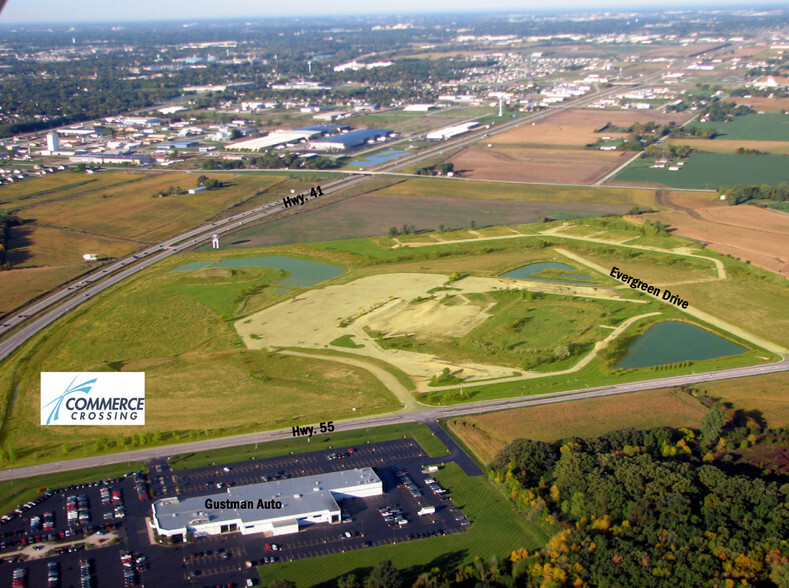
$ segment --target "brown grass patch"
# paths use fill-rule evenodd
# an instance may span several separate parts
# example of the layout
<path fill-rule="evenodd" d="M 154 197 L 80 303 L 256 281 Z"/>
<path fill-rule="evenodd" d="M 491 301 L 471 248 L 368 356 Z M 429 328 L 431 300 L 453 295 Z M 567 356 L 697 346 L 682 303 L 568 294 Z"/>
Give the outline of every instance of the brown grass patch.
<path fill-rule="evenodd" d="M 784 372 L 744 378 L 705 383 L 696 387 L 708 395 L 732 403 L 736 408 L 746 410 L 759 410 L 770 428 L 781 428 L 789 425 L 789 400 L 786 393 L 789 386 L 789 374 Z"/>
<path fill-rule="evenodd" d="M 449 421 L 449 429 L 461 438 L 485 464 L 490 463 L 497 451 L 517 438 L 523 438 L 551 442 L 570 437 L 596 437 L 610 431 L 628 427 L 645 430 L 661 426 L 681 427 L 697 427 L 706 409 L 698 400 L 677 390 L 657 390 L 623 395 L 558 403 L 542 406 L 523 408 L 475 416 L 455 418 Z"/>
<path fill-rule="evenodd" d="M 657 219 L 669 224 L 677 235 L 705 242 L 714 250 L 734 256 L 770 271 L 789 276 L 789 215 L 754 206 L 742 205 L 737 207 L 723 206 L 712 208 L 698 208 L 695 213 L 701 218 L 694 218 L 684 212 L 676 211 L 668 211 L 648 215 L 653 220 Z"/>
<path fill-rule="evenodd" d="M 789 109 L 789 98 L 749 97 L 751 98 L 737 97 L 733 100 L 739 104 L 747 104 L 757 111 L 774 112 L 778 112 Z"/>
<path fill-rule="evenodd" d="M 78 264 L 82 262 L 82 255 L 86 253 L 97 253 L 100 258 L 124 256 L 140 247 L 136 243 L 116 240 L 75 231 L 69 231 L 51 227 L 39 226 L 35 224 L 26 224 L 12 228 L 8 257 L 13 267 L 27 267 Z"/>
<path fill-rule="evenodd" d="M 789 142 L 785 141 L 730 140 L 722 139 L 707 140 L 703 139 L 677 139 L 670 141 L 674 144 L 681 145 L 686 145 L 697 151 L 715 153 L 735 153 L 739 148 L 754 149 L 774 155 L 789 155 Z"/>
<path fill-rule="evenodd" d="M 463 170 L 463 176 L 472 178 L 505 181 L 520 181 L 541 183 L 590 184 L 628 158 L 628 154 L 623 152 L 607 152 L 592 150 L 518 148 L 513 146 L 497 146 L 490 148 L 475 144 L 450 158 L 456 169 Z"/>

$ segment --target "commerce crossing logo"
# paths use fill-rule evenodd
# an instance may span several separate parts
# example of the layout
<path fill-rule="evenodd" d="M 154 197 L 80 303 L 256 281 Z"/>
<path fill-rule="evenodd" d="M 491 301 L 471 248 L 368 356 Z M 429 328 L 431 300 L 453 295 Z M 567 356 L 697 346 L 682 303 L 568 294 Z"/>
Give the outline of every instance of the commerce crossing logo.
<path fill-rule="evenodd" d="M 103 372 L 97 373 L 41 372 L 41 425 L 144 425 L 144 399 L 145 381 L 143 372 Z"/>

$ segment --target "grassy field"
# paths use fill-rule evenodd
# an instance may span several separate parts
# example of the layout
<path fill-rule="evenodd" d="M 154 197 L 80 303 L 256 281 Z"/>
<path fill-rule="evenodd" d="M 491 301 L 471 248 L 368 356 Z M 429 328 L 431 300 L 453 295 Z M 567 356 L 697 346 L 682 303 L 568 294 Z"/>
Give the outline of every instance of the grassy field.
<path fill-rule="evenodd" d="M 145 371 L 148 400 L 146 425 L 133 431 L 147 434 L 192 431 L 191 435 L 207 437 L 286 426 L 294 420 L 309 418 L 331 420 L 396 409 L 400 405 L 376 379 L 363 369 L 329 362 L 251 351 L 242 348 L 229 321 L 245 306 L 238 302 L 239 289 L 263 283 L 281 274 L 274 269 L 259 276 L 248 270 L 207 275 L 204 269 L 197 271 L 218 290 L 210 293 L 211 285 L 189 284 L 190 273 L 168 271 L 191 258 L 187 255 L 134 277 L 116 292 L 101 294 L 57 326 L 38 336 L 3 367 L 0 385 L 6 396 L 5 431 L 7 441 L 13 444 L 22 464 L 50 457 L 81 457 L 84 453 L 109 450 L 117 430 L 105 429 L 41 427 L 37 424 L 39 371 L 108 370 Z M 183 412 L 184 402 L 189 404 L 188 415 Z M 21 388 L 29 393 L 15 395 Z M 153 330 L 150 325 L 167 325 Z"/>
<path fill-rule="evenodd" d="M 142 470 L 147 472 L 147 467 L 144 463 L 132 462 L 81 470 L 32 477 L 0 482 L 0 513 L 7 513 L 36 497 L 39 489 L 51 489 L 110 478 L 120 477 L 129 472 Z"/>
<path fill-rule="evenodd" d="M 501 448 L 518 438 L 552 442 L 571 437 L 597 437 L 609 431 L 630 427 L 645 430 L 661 426 L 697 428 L 706 409 L 702 403 L 688 394 L 677 390 L 657 390 L 617 396 L 580 400 L 451 419 L 448 422 L 449 429 L 463 441 L 484 464 L 489 464 Z"/>
<path fill-rule="evenodd" d="M 447 570 L 472 563 L 476 556 L 486 561 L 491 557 L 506 558 L 515 550 L 522 547 L 532 550 L 542 546 L 552 533 L 537 524 L 522 520 L 503 496 L 483 476 L 469 478 L 453 462 L 432 476 L 451 492 L 453 501 L 472 522 L 465 532 L 349 552 L 266 566 L 258 568 L 264 586 L 275 578 L 283 578 L 294 582 L 301 588 L 311 586 L 333 586 L 338 577 L 351 573 L 362 579 L 375 564 L 384 559 L 389 559 L 413 581 L 418 574 L 436 567 Z"/>
<path fill-rule="evenodd" d="M 693 387 L 710 396 L 731 403 L 736 408 L 748 411 L 758 411 L 765 420 L 768 426 L 772 428 L 781 428 L 789 425 L 789 401 L 785 392 L 789 386 L 789 376 L 785 373 L 779 373 L 700 384 Z"/>
<path fill-rule="evenodd" d="M 753 149 L 773 155 L 789 155 L 789 141 L 768 141 L 746 140 L 737 140 L 725 138 L 717 138 L 713 140 L 705 139 L 689 139 L 680 138 L 673 140 L 671 144 L 686 145 L 699 152 L 720 153 L 724 153 L 735 154 L 739 148 L 749 149 Z"/>
<path fill-rule="evenodd" d="M 426 425 L 418 423 L 404 423 L 404 424 L 344 431 L 341 424 L 336 425 L 338 430 L 333 434 L 324 436 L 318 435 L 312 437 L 309 444 L 303 439 L 294 439 L 283 441 L 266 442 L 259 446 L 251 445 L 174 456 L 170 461 L 173 470 L 183 470 L 202 467 L 218 463 L 231 463 L 251 459 L 259 459 L 297 453 L 304 453 L 348 445 L 355 445 L 399 439 L 410 437 L 417 441 L 430 457 L 440 457 L 448 454 L 448 449 Z"/>
<path fill-rule="evenodd" d="M 719 130 L 715 140 L 760 141 L 789 141 L 789 114 L 774 113 L 769 113 L 738 116 L 729 122 L 713 121 L 692 123 L 691 127 L 708 128 L 714 128 Z"/>
<path fill-rule="evenodd" d="M 667 168 L 651 168 L 652 161 L 639 159 L 619 173 L 613 181 L 620 182 L 659 184 L 675 188 L 714 189 L 742 183 L 775 185 L 789 180 L 789 158 L 777 155 L 766 155 L 762 156 L 715 153 L 692 153 L 683 168 L 677 171 L 671 171 Z"/>
<path fill-rule="evenodd" d="M 140 173 L 106 172 L 99 174 L 88 175 L 80 173 L 63 172 L 38 178 L 30 178 L 24 181 L 10 185 L 5 185 L 0 196 L 0 207 L 12 210 L 21 210 L 55 199 L 65 199 L 81 194 L 139 181 L 146 176 Z"/>
<path fill-rule="evenodd" d="M 558 345 L 567 345 L 572 353 L 580 355 L 591 350 L 595 343 L 609 334 L 610 330 L 600 328 L 600 325 L 614 324 L 631 315 L 642 312 L 641 308 L 631 304 L 574 299 L 558 296 L 544 295 L 532 300 L 526 300 L 525 292 L 498 292 L 466 296 L 482 308 L 495 303 L 487 312 L 493 316 L 464 336 L 455 338 L 408 335 L 381 339 L 378 344 L 385 348 L 393 348 L 430 354 L 452 362 L 474 362 L 508 366 L 519 369 L 532 369 L 544 363 L 548 364 L 556 360 L 555 350 Z M 445 300 L 451 303 L 453 294 L 447 291 Z"/>

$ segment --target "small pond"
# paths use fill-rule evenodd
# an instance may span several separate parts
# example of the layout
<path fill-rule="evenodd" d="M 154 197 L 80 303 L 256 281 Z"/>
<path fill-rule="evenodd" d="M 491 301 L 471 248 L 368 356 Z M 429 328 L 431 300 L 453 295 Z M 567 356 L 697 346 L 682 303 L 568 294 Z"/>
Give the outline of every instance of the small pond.
<path fill-rule="evenodd" d="M 585 285 L 593 285 L 596 283 L 592 277 L 586 274 L 581 273 L 578 269 L 563 263 L 555 262 L 541 262 L 526 265 L 512 270 L 500 276 L 506 278 L 541 281 L 564 284 Z M 560 278 L 553 278 L 539 277 L 536 275 L 546 270 L 557 270 L 562 273 Z"/>
<path fill-rule="evenodd" d="M 215 268 L 220 267 L 224 268 L 243 267 L 264 267 L 280 269 L 288 272 L 289 276 L 277 285 L 299 287 L 311 287 L 321 282 L 335 277 L 343 273 L 344 269 L 338 266 L 284 256 L 267 256 L 265 257 L 251 257 L 227 259 L 217 263 L 207 262 L 193 262 L 179 267 L 172 271 L 190 271 L 210 267 Z"/>
<path fill-rule="evenodd" d="M 638 368 L 677 363 L 685 361 L 699 361 L 740 354 L 748 350 L 744 347 L 732 342 L 696 325 L 679 321 L 665 321 L 652 326 L 631 344 L 626 354 L 614 367 L 619 368 Z"/>

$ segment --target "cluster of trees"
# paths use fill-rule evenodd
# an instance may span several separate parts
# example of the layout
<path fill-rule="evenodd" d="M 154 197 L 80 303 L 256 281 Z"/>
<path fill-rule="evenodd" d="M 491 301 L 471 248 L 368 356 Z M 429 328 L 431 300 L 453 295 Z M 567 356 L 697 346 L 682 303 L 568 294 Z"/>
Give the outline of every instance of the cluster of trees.
<path fill-rule="evenodd" d="M 435 165 L 422 167 L 415 172 L 418 175 L 446 175 L 451 172 L 455 173 L 454 172 L 454 164 L 450 162 L 446 162 Z"/>
<path fill-rule="evenodd" d="M 7 261 L 7 257 L 8 245 L 10 238 L 11 227 L 16 226 L 22 223 L 22 220 L 18 217 L 14 215 L 4 214 L 0 214 L 0 269 L 10 269 L 10 262 Z"/>
<path fill-rule="evenodd" d="M 668 143 L 661 143 L 659 144 L 652 144 L 647 147 L 642 155 L 643 158 L 650 159 L 678 159 L 687 158 L 693 150 L 692 148 L 686 145 L 675 145 Z"/>
<path fill-rule="evenodd" d="M 768 97 L 773 96 L 784 97 L 789 95 L 789 91 L 776 88 L 765 88 L 741 87 L 733 90 L 729 93 L 733 97 L 742 97 L 746 96 L 759 97 Z"/>
<path fill-rule="evenodd" d="M 757 149 L 747 148 L 741 147 L 736 150 L 735 154 L 746 155 L 767 155 L 768 153 Z"/>
<path fill-rule="evenodd" d="M 789 182 L 782 182 L 776 186 L 772 186 L 767 184 L 758 185 L 750 184 L 739 184 L 729 188 L 720 188 L 719 193 L 725 196 L 726 201 L 730 205 L 737 205 L 754 199 L 769 200 L 779 202 L 785 202 L 789 201 Z"/>
<path fill-rule="evenodd" d="M 729 121 L 738 116 L 749 114 L 756 114 L 755 110 L 745 105 L 737 105 L 734 101 L 722 102 L 716 99 L 705 109 L 705 113 L 710 121 Z"/>
<path fill-rule="evenodd" d="M 211 158 L 204 161 L 201 168 L 207 170 L 255 168 L 260 169 L 330 169 L 342 166 L 341 158 L 333 158 L 321 156 L 302 158 L 294 153 L 275 154 L 271 152 L 267 152 L 261 155 L 249 157 L 245 160 L 240 158 L 236 159 L 219 160 Z"/>
<path fill-rule="evenodd" d="M 224 187 L 224 183 L 220 180 L 203 175 L 199 176 L 197 181 L 197 185 L 205 187 L 207 191 L 218 189 Z"/>
<path fill-rule="evenodd" d="M 735 455 L 727 451 L 727 433 L 746 428 L 755 439 L 761 434 L 758 423 L 751 420 L 746 427 L 732 427 L 731 411 L 717 403 L 703 416 L 700 434 L 688 429 L 659 428 L 649 431 L 619 430 L 595 439 L 569 439 L 555 445 L 521 439 L 503 449 L 492 463 L 491 477 L 529 517 L 541 517 L 558 525 L 560 530 L 543 549 L 532 554 L 522 549 L 511 556 L 511 579 L 494 585 L 540 586 L 613 585 L 626 578 L 628 586 L 687 585 L 786 584 L 789 580 L 789 510 L 789 485 L 778 479 L 768 482 L 759 470 L 734 468 Z"/>

